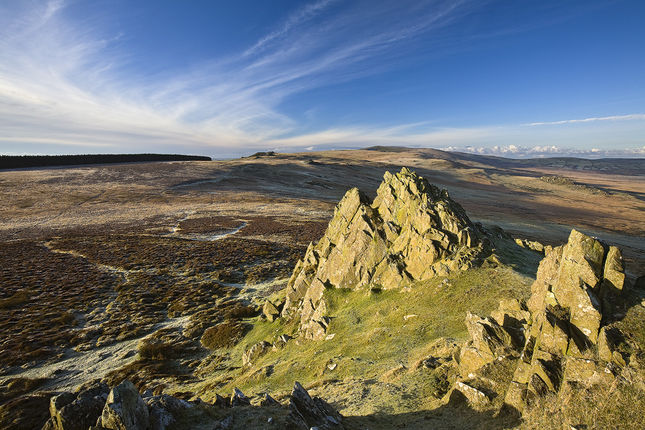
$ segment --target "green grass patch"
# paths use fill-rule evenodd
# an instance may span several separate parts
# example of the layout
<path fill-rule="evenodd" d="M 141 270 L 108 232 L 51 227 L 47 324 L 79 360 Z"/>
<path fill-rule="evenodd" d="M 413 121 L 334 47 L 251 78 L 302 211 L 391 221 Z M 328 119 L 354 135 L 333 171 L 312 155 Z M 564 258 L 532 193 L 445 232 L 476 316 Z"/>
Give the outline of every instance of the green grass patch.
<path fill-rule="evenodd" d="M 253 327 L 240 343 L 230 350 L 230 368 L 240 367 L 238 371 L 211 374 L 205 385 L 225 393 L 236 387 L 252 392 L 267 391 L 273 393 L 289 391 L 296 380 L 306 385 L 323 384 L 327 381 L 358 379 L 363 380 L 377 380 L 386 372 L 400 364 L 408 369 L 423 356 L 429 343 L 440 337 L 465 339 L 467 335 L 464 319 L 467 311 L 487 315 L 496 308 L 501 298 L 514 298 L 527 299 L 533 278 L 521 275 L 507 266 L 470 269 L 447 278 L 442 277 L 418 283 L 407 290 L 384 290 L 377 292 L 366 290 L 328 289 L 325 294 L 331 320 L 328 332 L 330 339 L 317 341 L 293 339 L 282 348 L 271 351 L 257 360 L 250 369 L 241 367 L 241 354 L 253 344 L 265 340 L 273 343 L 280 334 L 295 334 L 298 322 L 281 320 L 271 323 L 258 318 L 253 320 Z M 410 385 L 423 385 L 422 389 L 430 393 L 436 389 L 429 380 L 415 380 L 405 373 L 400 379 Z"/>

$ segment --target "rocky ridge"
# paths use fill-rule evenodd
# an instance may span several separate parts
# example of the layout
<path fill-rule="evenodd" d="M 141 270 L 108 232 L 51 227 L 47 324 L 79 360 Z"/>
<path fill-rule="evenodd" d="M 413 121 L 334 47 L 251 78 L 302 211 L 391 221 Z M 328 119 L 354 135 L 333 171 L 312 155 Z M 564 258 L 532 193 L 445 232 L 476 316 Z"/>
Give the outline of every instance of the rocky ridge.
<path fill-rule="evenodd" d="M 324 337 L 328 325 L 327 308 L 323 296 L 324 288 L 343 288 L 356 289 L 365 287 L 389 289 L 409 286 L 414 281 L 422 281 L 438 275 L 446 275 L 453 271 L 468 269 L 486 247 L 477 228 L 469 219 L 461 206 L 450 198 L 447 191 L 438 188 L 405 167 L 397 174 L 386 173 L 373 201 L 357 188 L 350 189 L 337 206 L 323 238 L 316 244 L 310 244 L 303 259 L 298 262 L 287 286 L 286 302 L 281 313 L 283 317 L 300 317 L 301 331 L 305 338 L 318 339 Z"/>
<path fill-rule="evenodd" d="M 154 395 L 148 391 L 141 394 L 131 382 L 125 380 L 110 390 L 106 384 L 96 381 L 81 386 L 74 393 L 66 392 L 55 394 L 50 399 L 50 417 L 41 429 L 46 430 L 155 430 L 192 428 L 207 429 L 262 428 L 282 428 L 292 430 L 308 430 L 313 427 L 322 430 L 343 430 L 343 418 L 331 405 L 317 397 L 312 397 L 297 381 L 286 404 L 282 404 L 266 393 L 258 398 L 248 399 L 240 390 L 235 389 L 230 398 L 218 397 L 213 405 L 199 400 L 188 401 L 164 394 Z"/>
<path fill-rule="evenodd" d="M 567 244 L 551 249 L 540 263 L 536 280 L 532 286 L 532 294 L 527 303 L 511 300 L 502 301 L 498 309 L 490 317 L 484 318 L 468 313 L 466 323 L 471 339 L 461 349 L 458 360 L 458 366 L 461 377 L 454 386 L 451 396 L 464 396 L 474 407 L 490 407 L 494 398 L 502 398 L 504 407 L 520 412 L 540 398 L 548 394 L 564 397 L 573 391 L 600 385 L 609 386 L 629 362 L 630 357 L 618 348 L 623 339 L 620 331 L 606 324 L 612 319 L 616 300 L 624 288 L 625 274 L 620 250 L 572 229 Z M 511 382 L 496 380 L 486 375 L 496 374 L 495 368 L 511 369 L 512 375 Z"/>

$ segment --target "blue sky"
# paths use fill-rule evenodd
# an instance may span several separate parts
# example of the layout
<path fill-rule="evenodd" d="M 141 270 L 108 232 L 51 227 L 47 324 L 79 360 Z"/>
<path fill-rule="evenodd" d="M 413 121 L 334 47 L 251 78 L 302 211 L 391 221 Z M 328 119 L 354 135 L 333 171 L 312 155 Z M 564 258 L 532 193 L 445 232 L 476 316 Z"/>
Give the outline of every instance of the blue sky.
<path fill-rule="evenodd" d="M 0 4 L 0 154 L 47 154 L 136 152 L 189 153 L 221 157 L 244 155 L 260 150 L 288 151 L 390 145 L 432 147 L 519 157 L 570 154 L 585 156 L 645 156 L 645 1 L 504 1 L 390 0 L 239 1 L 3 0 Z"/>

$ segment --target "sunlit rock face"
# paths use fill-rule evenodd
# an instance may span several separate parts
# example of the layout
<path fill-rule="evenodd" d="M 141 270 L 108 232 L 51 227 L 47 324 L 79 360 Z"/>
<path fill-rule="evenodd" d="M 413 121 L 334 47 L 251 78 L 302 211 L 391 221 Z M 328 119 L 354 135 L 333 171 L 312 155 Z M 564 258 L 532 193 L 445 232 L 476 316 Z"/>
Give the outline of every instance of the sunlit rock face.
<path fill-rule="evenodd" d="M 283 316 L 292 316 L 300 314 L 302 331 L 306 337 L 315 339 L 324 336 L 327 327 L 326 306 L 322 298 L 324 288 L 346 288 L 355 289 L 367 286 L 386 289 L 406 287 L 413 281 L 425 280 L 437 275 L 446 275 L 452 271 L 467 269 L 483 249 L 479 234 L 461 206 L 450 198 L 446 190 L 441 190 L 407 168 L 403 168 L 398 174 L 386 173 L 373 201 L 356 188 L 349 190 L 337 206 L 324 236 L 316 245 L 311 244 L 302 260 L 298 262 L 289 282 Z"/>
<path fill-rule="evenodd" d="M 626 363 L 626 359 L 616 347 L 623 337 L 619 330 L 605 325 L 624 286 L 625 276 L 622 257 L 619 249 L 572 229 L 566 244 L 550 250 L 540 264 L 535 281 L 532 286 L 532 294 L 526 305 L 515 301 L 502 301 L 498 310 L 494 311 L 491 318 L 481 318 L 469 313 L 465 321 L 472 339 L 462 347 L 459 363 L 464 382 L 477 386 L 482 380 L 479 375 L 485 372 L 486 368 L 510 360 L 516 363 L 510 384 L 496 394 L 505 396 L 505 403 L 520 411 L 534 399 L 549 393 L 555 394 L 598 384 L 610 385 L 615 376 Z"/>

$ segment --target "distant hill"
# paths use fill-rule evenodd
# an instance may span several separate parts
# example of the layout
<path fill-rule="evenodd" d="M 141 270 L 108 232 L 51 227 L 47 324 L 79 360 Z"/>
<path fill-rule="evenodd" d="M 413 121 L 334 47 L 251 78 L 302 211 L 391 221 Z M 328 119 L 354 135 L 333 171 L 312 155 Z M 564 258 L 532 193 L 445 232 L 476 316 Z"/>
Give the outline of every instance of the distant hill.
<path fill-rule="evenodd" d="M 374 146 L 364 149 L 373 151 L 398 153 L 411 152 L 417 153 L 421 156 L 426 156 L 430 158 L 444 159 L 454 162 L 469 162 L 497 168 L 552 168 L 588 171 L 596 171 L 615 174 L 632 175 L 645 175 L 645 158 L 612 158 L 590 159 L 571 157 L 556 157 L 521 159 L 515 159 L 495 156 L 456 152 L 450 152 L 427 148 L 416 148 L 381 146 Z"/>
<path fill-rule="evenodd" d="M 211 161 L 211 157 L 202 156 L 171 154 L 83 154 L 79 155 L 36 155 L 14 156 L 0 155 L 0 169 L 43 167 L 74 165 L 97 164 L 144 162 L 179 161 Z"/>

